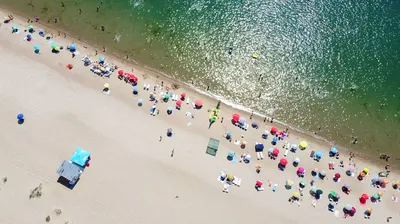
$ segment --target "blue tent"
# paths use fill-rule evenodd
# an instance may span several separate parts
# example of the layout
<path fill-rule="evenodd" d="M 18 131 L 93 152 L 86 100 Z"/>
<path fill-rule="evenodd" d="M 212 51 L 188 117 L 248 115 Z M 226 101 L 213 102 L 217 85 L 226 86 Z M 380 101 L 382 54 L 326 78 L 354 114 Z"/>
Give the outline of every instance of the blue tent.
<path fill-rule="evenodd" d="M 256 144 L 255 147 L 256 152 L 262 152 L 264 148 L 264 145 L 262 144 Z"/>
<path fill-rule="evenodd" d="M 331 154 L 337 154 L 338 152 L 338 150 L 334 147 L 332 147 L 330 151 Z"/>
<path fill-rule="evenodd" d="M 88 160 L 90 160 L 89 156 L 90 158 L 91 153 L 80 148 L 76 148 L 76 149 L 75 153 L 71 156 L 70 161 L 82 167 L 85 167 Z"/>
<path fill-rule="evenodd" d="M 321 151 L 317 151 L 315 155 L 317 158 L 322 158 L 322 152 Z"/>

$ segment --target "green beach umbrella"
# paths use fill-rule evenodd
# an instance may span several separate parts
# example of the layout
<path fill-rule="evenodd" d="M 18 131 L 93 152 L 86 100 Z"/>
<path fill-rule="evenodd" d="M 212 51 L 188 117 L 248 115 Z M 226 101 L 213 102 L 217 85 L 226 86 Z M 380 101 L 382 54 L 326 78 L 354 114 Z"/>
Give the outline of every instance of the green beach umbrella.
<path fill-rule="evenodd" d="M 338 194 L 334 191 L 330 191 L 329 197 L 330 195 L 330 197 L 334 197 Z"/>
<path fill-rule="evenodd" d="M 323 194 L 323 191 L 320 189 L 319 188 L 316 192 L 316 194 L 321 195 Z"/>
<path fill-rule="evenodd" d="M 373 196 L 377 201 L 380 197 L 376 192 Z"/>
<path fill-rule="evenodd" d="M 164 97 L 165 99 L 169 99 L 169 94 L 165 94 Z"/>
<path fill-rule="evenodd" d="M 304 181 L 301 181 L 299 184 L 299 185 L 301 188 L 305 188 L 306 185 Z"/>
<path fill-rule="evenodd" d="M 33 28 L 32 24 L 31 26 L 30 24 L 28 27 L 28 30 L 32 30 Z"/>
<path fill-rule="evenodd" d="M 56 46 L 54 49 L 56 51 L 60 51 L 60 48 Z"/>

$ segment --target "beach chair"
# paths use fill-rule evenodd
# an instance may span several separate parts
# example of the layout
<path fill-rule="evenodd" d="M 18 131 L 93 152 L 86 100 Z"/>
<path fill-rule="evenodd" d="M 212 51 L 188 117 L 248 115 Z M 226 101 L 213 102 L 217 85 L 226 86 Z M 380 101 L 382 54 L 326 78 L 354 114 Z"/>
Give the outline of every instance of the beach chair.
<path fill-rule="evenodd" d="M 186 100 L 186 104 L 190 104 L 190 99 L 189 96 Z"/>
<path fill-rule="evenodd" d="M 284 157 L 287 157 L 287 155 L 289 151 L 290 150 L 286 149 L 284 155 Z"/>
<path fill-rule="evenodd" d="M 310 156 L 310 157 L 314 159 L 315 153 L 315 151 L 311 151 Z"/>
<path fill-rule="evenodd" d="M 257 152 L 257 159 L 259 160 L 262 159 L 260 160 L 264 159 L 263 152 Z"/>
<path fill-rule="evenodd" d="M 234 176 L 233 184 L 236 186 L 240 187 L 242 179 L 237 177 L 238 176 Z"/>
<path fill-rule="evenodd" d="M 228 193 L 229 193 L 230 185 L 226 183 L 225 183 L 223 188 L 223 192 Z"/>
<path fill-rule="evenodd" d="M 143 90 L 146 90 L 147 84 L 144 84 L 143 86 Z"/>

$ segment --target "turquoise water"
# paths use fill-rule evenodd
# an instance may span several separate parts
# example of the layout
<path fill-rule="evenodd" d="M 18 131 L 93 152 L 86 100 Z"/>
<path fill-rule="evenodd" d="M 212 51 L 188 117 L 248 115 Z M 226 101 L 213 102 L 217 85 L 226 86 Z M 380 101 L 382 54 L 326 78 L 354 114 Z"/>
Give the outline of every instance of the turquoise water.
<path fill-rule="evenodd" d="M 400 132 L 400 1 L 388 0 L 327 0 L 323 1 L 309 0 L 169 0 L 118 0 L 110 1 L 78 0 L 73 1 L 45 0 L 0 0 L 1 3 L 31 15 L 40 17 L 42 21 L 67 30 L 71 33 L 135 60 L 164 72 L 177 79 L 193 84 L 202 90 L 210 86 L 211 92 L 233 102 L 264 114 L 273 114 L 275 118 L 289 124 L 318 134 L 330 140 L 361 150 L 390 152 L 399 156 Z M 358 137 L 358 144 L 351 145 L 352 136 Z M 253 53 L 261 54 L 257 60 L 251 57 Z M 61 19 L 54 25 L 54 17 Z M 101 26 L 105 26 L 105 31 L 101 31 Z M 101 9 L 96 12 L 97 4 Z M 61 8 L 61 1 L 66 6 Z M 379 107 L 384 103 L 384 108 Z"/>

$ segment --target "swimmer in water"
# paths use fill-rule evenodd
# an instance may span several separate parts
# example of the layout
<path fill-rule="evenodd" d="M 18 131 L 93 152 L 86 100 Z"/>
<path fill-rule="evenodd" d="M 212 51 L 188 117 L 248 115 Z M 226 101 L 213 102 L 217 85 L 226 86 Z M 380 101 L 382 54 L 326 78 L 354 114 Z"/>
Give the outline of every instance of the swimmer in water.
<path fill-rule="evenodd" d="M 233 48 L 231 47 L 229 47 L 228 52 L 229 55 L 232 55 Z"/>

